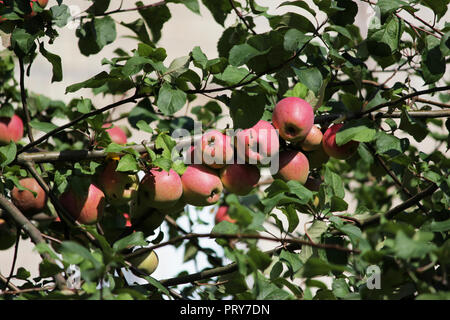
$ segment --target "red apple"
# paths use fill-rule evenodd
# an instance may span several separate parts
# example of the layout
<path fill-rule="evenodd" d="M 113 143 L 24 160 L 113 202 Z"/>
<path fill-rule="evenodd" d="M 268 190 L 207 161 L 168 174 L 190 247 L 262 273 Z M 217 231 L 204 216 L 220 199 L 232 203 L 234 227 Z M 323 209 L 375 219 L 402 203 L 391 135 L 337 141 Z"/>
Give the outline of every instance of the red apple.
<path fill-rule="evenodd" d="M 15 206 L 24 214 L 28 216 L 32 215 L 41 211 L 45 208 L 47 201 L 47 196 L 45 192 L 34 178 L 26 178 L 19 180 L 19 184 L 24 187 L 36 193 L 37 194 L 36 198 L 31 191 L 25 190 L 19 190 L 16 186 L 12 189 L 11 194 L 11 199 Z"/>
<path fill-rule="evenodd" d="M 343 124 L 335 124 L 327 129 L 323 137 L 323 143 L 322 141 L 324 151 L 331 157 L 339 159 L 346 159 L 355 153 L 359 145 L 359 141 L 350 141 L 342 145 L 338 146 L 336 143 L 336 135 L 338 131 L 342 128 Z"/>
<path fill-rule="evenodd" d="M 11 141 L 16 142 L 20 140 L 23 136 L 24 129 L 22 119 L 18 116 L 14 114 L 11 118 L 7 117 L 0 117 L 0 144 L 9 144 Z"/>
<path fill-rule="evenodd" d="M 279 160 L 279 170 L 274 176 L 274 178 L 281 179 L 285 181 L 289 181 L 292 180 L 297 181 L 303 184 L 305 183 L 308 177 L 309 173 L 309 163 L 307 158 L 302 152 L 294 150 L 288 150 L 280 152 Z"/>
<path fill-rule="evenodd" d="M 220 175 L 223 186 L 230 192 L 240 196 L 247 195 L 253 189 L 258 182 L 260 178 L 260 172 L 257 166 L 247 164 L 230 164 L 221 170 Z"/>
<path fill-rule="evenodd" d="M 130 215 L 127 213 L 123 213 L 123 217 L 124 217 L 126 221 L 125 223 L 125 227 L 130 227 L 132 226 L 131 221 Z"/>
<path fill-rule="evenodd" d="M 72 216 L 75 220 L 82 224 L 94 224 L 102 218 L 105 204 L 105 196 L 102 190 L 100 190 L 95 184 L 90 184 L 88 190 L 82 194 L 77 194 L 74 190 L 70 189 L 62 194 L 60 197 L 60 202 L 64 207 Z"/>
<path fill-rule="evenodd" d="M 236 223 L 236 220 L 231 218 L 227 213 L 229 208 L 228 206 L 220 206 L 216 213 L 215 218 L 215 223 L 217 224 L 223 221 L 227 221 L 231 223 Z"/>
<path fill-rule="evenodd" d="M 126 203 L 136 196 L 139 182 L 139 177 L 135 174 L 131 174 L 123 172 L 116 171 L 117 166 L 119 162 L 112 160 L 114 161 L 109 161 L 104 170 L 100 173 L 98 181 L 100 186 L 108 199 L 110 200 L 110 202 L 116 205 L 121 205 Z"/>
<path fill-rule="evenodd" d="M 261 119 L 255 126 L 241 131 L 236 134 L 237 150 L 237 154 L 240 159 L 245 159 L 247 162 L 252 164 L 263 163 L 279 151 L 279 139 L 278 134 L 274 127 L 269 122 Z"/>
<path fill-rule="evenodd" d="M 317 126 L 313 125 L 311 129 L 304 140 L 300 142 L 300 144 L 301 148 L 305 151 L 311 151 L 316 150 L 321 147 L 320 146 L 322 141 L 323 135 L 321 131 Z"/>
<path fill-rule="evenodd" d="M 183 192 L 183 188 L 180 176 L 172 169 L 168 172 L 159 168 L 152 168 L 143 178 L 139 186 L 139 191 L 140 199 L 145 202 L 145 206 L 156 208 L 167 208 L 175 205 L 181 197 Z"/>
<path fill-rule="evenodd" d="M 279 101 L 274 108 L 272 118 L 272 122 L 275 128 L 279 130 L 279 134 L 285 141 L 300 141 L 306 138 L 314 123 L 314 113 L 313 109 L 309 103 L 302 99 L 297 97 L 288 97 Z"/>
<path fill-rule="evenodd" d="M 201 158 L 203 163 L 204 164 L 211 167 L 216 169 L 224 167 L 228 163 L 232 161 L 234 153 L 231 137 L 222 133 L 217 130 L 210 130 L 203 134 L 199 143 L 199 148 L 195 148 L 195 152 L 199 152 L 199 158 Z"/>
<path fill-rule="evenodd" d="M 112 141 L 113 142 L 117 144 L 126 144 L 127 142 L 127 137 L 125 133 L 121 128 L 117 126 L 112 126 L 111 128 L 111 124 L 107 123 L 106 123 L 102 125 L 102 128 L 110 128 L 105 130 L 109 135 Z"/>
<path fill-rule="evenodd" d="M 203 165 L 194 164 L 189 166 L 188 166 L 181 178 L 183 187 L 183 198 L 186 203 L 196 206 L 206 206 L 214 204 L 219 200 L 223 190 L 223 186 L 219 176 L 215 170 Z"/>

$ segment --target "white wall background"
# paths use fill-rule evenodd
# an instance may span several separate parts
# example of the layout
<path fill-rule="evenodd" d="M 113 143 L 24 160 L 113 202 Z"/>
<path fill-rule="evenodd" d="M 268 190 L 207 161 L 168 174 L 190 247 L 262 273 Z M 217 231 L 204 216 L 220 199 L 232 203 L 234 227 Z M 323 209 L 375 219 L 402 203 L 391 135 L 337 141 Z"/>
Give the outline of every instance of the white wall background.
<path fill-rule="evenodd" d="M 111 58 L 115 56 L 113 51 L 118 47 L 130 50 L 136 48 L 136 42 L 122 36 L 131 34 L 128 29 L 117 25 L 118 36 L 119 40 L 106 47 L 97 55 L 86 57 L 79 53 L 77 40 L 74 34 L 75 30 L 67 28 L 59 29 L 60 35 L 52 46 L 47 46 L 48 50 L 62 57 L 64 80 L 60 83 L 51 83 L 51 65 L 41 56 L 35 61 L 31 71 L 31 77 L 26 79 L 25 84 L 29 90 L 68 102 L 73 98 L 81 96 L 91 98 L 96 107 L 102 107 L 122 97 L 113 97 L 93 96 L 90 90 L 81 90 L 72 94 L 65 94 L 65 88 L 69 85 L 85 80 L 106 69 L 101 63 L 102 57 Z M 223 30 L 221 26 L 215 22 L 207 9 L 201 5 L 201 15 L 197 15 L 190 11 L 184 6 L 179 4 L 168 4 L 173 17 L 164 26 L 161 39 L 159 45 L 167 49 L 167 56 L 166 63 L 178 57 L 187 55 L 194 46 L 200 46 L 209 59 L 217 57 L 216 44 Z M 160 265 L 152 276 L 158 279 L 174 277 L 181 270 L 196 272 L 209 265 L 206 260 L 204 255 L 200 253 L 197 265 L 191 261 L 183 265 L 181 269 L 184 251 L 171 246 L 167 246 L 156 251 L 160 259 Z M 24 266 L 31 272 L 32 276 L 38 276 L 39 255 L 33 251 L 33 245 L 26 241 L 21 241 L 16 267 Z M 197 214 L 201 219 L 209 222 L 209 224 L 195 226 L 191 231 L 200 233 L 209 232 L 212 228 L 216 207 L 212 206 L 196 212 L 192 208 L 188 208 L 193 214 Z M 363 37 L 367 34 L 368 21 L 373 12 L 367 4 L 356 0 L 360 9 L 355 22 L 360 27 Z M 305 14 L 312 22 L 314 18 L 308 13 L 294 7 L 288 7 L 276 8 L 282 1 L 258 0 L 259 5 L 270 7 L 270 13 L 282 13 L 290 10 Z M 0 273 L 7 276 L 9 274 L 13 257 L 13 248 L 6 251 L 0 251 Z M 113 15 L 114 19 L 118 21 L 131 22 L 139 16 L 135 11 Z M 259 33 L 269 30 L 269 26 L 265 19 L 259 18 L 254 21 L 257 25 L 255 30 Z M 421 17 L 431 24 L 433 16 L 431 10 L 425 8 L 417 13 Z M 147 135 L 132 129 L 133 135 L 131 141 L 138 143 L 145 139 L 149 139 Z M 199 244 L 222 251 L 220 247 L 213 240 L 201 239 Z M 72 0 L 69 5 L 77 6 L 83 10 L 87 8 L 90 2 L 81 0 Z M 426 152 L 436 147 L 430 139 L 426 139 L 419 146 Z M 277 243 L 268 241 L 260 241 L 261 248 L 265 250 L 273 248 Z M 404 81 L 405 74 L 399 73 L 386 84 L 392 85 L 397 81 Z M 345 199 L 350 203 L 349 213 L 353 211 L 356 203 L 349 193 Z M 116 116 L 134 106 L 131 104 L 120 107 L 115 112 Z M 231 14 L 226 21 L 226 26 L 233 24 L 237 18 L 235 14 Z M 179 219 L 179 225 L 187 230 L 188 226 L 186 217 Z M 299 226 L 298 231 L 303 234 L 303 224 L 310 218 L 303 216 Z M 204 103 L 205 97 L 201 96 L 196 101 L 192 102 L 192 106 Z M 124 1 L 124 8 L 134 7 L 134 1 Z M 112 0 L 111 9 L 117 8 L 122 1 Z M 324 21 L 325 15 L 320 12 L 315 18 L 320 22 Z M 414 79 L 412 84 L 419 90 L 422 83 Z M 229 118 L 225 118 L 219 126 L 223 128 L 227 123 L 231 123 Z M 388 74 L 380 74 L 380 82 L 387 80 Z M 57 0 L 50 0 L 48 7 L 55 5 Z M 450 14 L 448 13 L 441 21 L 449 21 Z M 409 21 L 413 21 L 412 16 L 402 15 Z M 125 119 L 117 124 L 128 125 Z M 307 0 L 311 7 L 315 7 L 311 0 Z M 156 1 L 142 1 L 147 5 Z M 286 223 L 284 216 L 279 217 Z M 184 109 L 178 113 L 185 113 Z M 268 225 L 269 230 L 274 230 Z"/>

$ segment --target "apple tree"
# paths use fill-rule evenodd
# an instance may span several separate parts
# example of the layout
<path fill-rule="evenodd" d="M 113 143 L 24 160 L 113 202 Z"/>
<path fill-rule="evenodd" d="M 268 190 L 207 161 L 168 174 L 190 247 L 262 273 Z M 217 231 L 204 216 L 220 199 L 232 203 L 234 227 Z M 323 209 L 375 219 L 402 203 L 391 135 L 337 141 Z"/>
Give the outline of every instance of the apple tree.
<path fill-rule="evenodd" d="M 450 26 L 446 21 L 449 0 L 342 0 L 276 1 L 266 8 L 260 0 L 245 0 L 87 1 L 87 9 L 73 17 L 69 1 L 3 0 L 0 4 L 0 30 L 6 49 L 0 52 L 0 210 L 0 250 L 11 249 L 11 273 L 0 275 L 0 299 L 275 299 L 450 299 L 450 183 L 449 170 L 450 88 L 447 67 L 450 54 Z M 44 87 L 63 80 L 63 66 L 77 61 L 64 61 L 52 48 L 62 29 L 75 22 L 79 26 L 70 30 L 82 56 L 104 55 L 105 47 L 114 48 L 114 55 L 104 57 L 96 75 L 66 86 L 66 93 L 76 94 L 88 88 L 93 96 L 62 101 L 25 87 L 25 78 L 34 76 L 31 67 L 37 56 L 45 57 L 53 71 Z M 217 42 L 217 56 L 207 56 L 200 46 L 185 47 L 185 55 L 171 60 L 159 41 L 175 7 L 207 14 L 224 30 Z M 179 275 L 164 280 L 152 276 L 162 259 L 172 259 L 157 253 L 165 245 L 184 250 L 185 262 L 206 256 L 209 265 L 195 274 L 178 265 Z M 29 239 L 41 257 L 38 277 L 31 277 L 26 265 L 16 266 L 18 243 Z M 177 221 L 187 217 L 192 225 L 206 223 L 191 213 L 208 206 L 217 217 L 205 234 L 184 229 Z M 121 119 L 148 138 L 138 143 L 130 141 L 130 133 L 114 123 Z M 135 47 L 121 48 L 117 28 L 125 27 Z M 355 22 L 363 7 L 375 13 L 364 29 Z M 115 97 L 115 103 L 99 105 L 90 98 L 97 96 Z M 131 105 L 131 111 L 112 118 L 112 110 Z M 133 12 L 139 17 L 133 22 L 121 21 L 122 14 Z M 205 239 L 222 247 L 220 251 L 199 243 Z M 231 125 L 223 127 L 223 117 L 230 117 Z M 272 244 L 270 251 L 262 248 L 262 241 Z M 139 284 L 129 279 L 130 274 L 142 280 Z M 79 271 L 78 281 L 73 281 L 72 271 Z"/>

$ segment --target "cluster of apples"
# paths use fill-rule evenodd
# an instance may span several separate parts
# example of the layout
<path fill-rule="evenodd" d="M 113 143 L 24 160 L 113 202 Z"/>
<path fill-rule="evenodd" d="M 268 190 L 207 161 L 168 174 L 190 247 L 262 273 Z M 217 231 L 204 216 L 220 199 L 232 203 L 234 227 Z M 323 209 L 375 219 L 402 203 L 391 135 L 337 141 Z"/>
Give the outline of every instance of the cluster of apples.
<path fill-rule="evenodd" d="M 47 6 L 48 2 L 48 0 L 31 0 L 30 2 L 30 6 L 32 10 L 31 14 L 27 15 L 26 18 L 28 18 L 32 17 L 36 15 L 36 13 L 33 8 L 36 2 L 41 8 L 45 8 Z M 0 23 L 7 20 L 6 18 L 2 18 L 0 15 Z M 0 3 L 2 4 L 5 2 L 1 0 L 0 1 Z"/>

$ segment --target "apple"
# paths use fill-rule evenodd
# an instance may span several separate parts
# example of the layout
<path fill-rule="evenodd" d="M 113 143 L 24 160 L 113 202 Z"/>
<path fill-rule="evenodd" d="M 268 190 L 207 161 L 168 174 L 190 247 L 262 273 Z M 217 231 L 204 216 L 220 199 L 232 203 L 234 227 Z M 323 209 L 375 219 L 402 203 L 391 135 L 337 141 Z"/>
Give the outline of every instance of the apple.
<path fill-rule="evenodd" d="M 32 191 L 24 190 L 19 190 L 16 186 L 12 189 L 11 194 L 11 199 L 15 206 L 25 215 L 30 216 L 41 211 L 45 208 L 47 201 L 47 195 L 36 180 L 33 178 L 26 178 L 19 180 L 19 184 L 24 187 Z M 31 191 L 35 192 L 37 194 L 35 198 L 34 194 Z"/>
<path fill-rule="evenodd" d="M 79 194 L 72 189 L 68 190 L 61 195 L 59 200 L 64 207 L 72 216 L 75 220 L 82 224 L 94 224 L 102 218 L 105 204 L 105 196 L 102 190 L 97 187 L 96 185 L 91 183 L 87 191 L 82 194 Z"/>
<path fill-rule="evenodd" d="M 249 164 L 236 164 L 229 164 L 220 171 L 220 177 L 224 188 L 230 192 L 240 196 L 247 195 L 255 186 L 258 182 L 260 178 L 260 172 L 257 166 Z"/>
<path fill-rule="evenodd" d="M 130 215 L 127 213 L 123 213 L 123 217 L 124 217 L 126 222 L 125 223 L 125 227 L 130 227 L 132 226 L 131 219 Z"/>
<path fill-rule="evenodd" d="M 217 211 L 215 217 L 215 223 L 217 224 L 223 221 L 227 221 L 231 223 L 236 223 L 236 220 L 231 218 L 227 213 L 229 208 L 228 206 L 220 206 Z"/>
<path fill-rule="evenodd" d="M 216 169 L 224 167 L 228 163 L 230 163 L 233 159 L 234 151 L 233 149 L 231 137 L 216 130 L 210 130 L 203 134 L 199 142 L 199 147 L 195 148 L 195 152 L 199 152 L 199 158 L 202 159 L 203 164 Z"/>
<path fill-rule="evenodd" d="M 359 141 L 350 141 L 342 145 L 338 146 L 336 143 L 336 135 L 338 131 L 342 128 L 343 124 L 335 124 L 327 129 L 323 136 L 323 143 L 322 141 L 324 151 L 331 157 L 342 160 L 348 158 L 353 155 L 356 151 L 359 145 Z"/>
<path fill-rule="evenodd" d="M 316 150 L 321 147 L 320 146 L 322 141 L 323 135 L 320 129 L 315 125 L 313 125 L 311 129 L 303 141 L 299 142 L 301 147 L 304 151 L 311 151 Z"/>
<path fill-rule="evenodd" d="M 127 142 L 127 137 L 125 133 L 121 128 L 117 126 L 113 126 L 109 123 L 106 123 L 102 125 L 102 128 L 110 128 L 105 130 L 109 135 L 112 141 L 113 142 L 117 144 L 126 144 Z"/>
<path fill-rule="evenodd" d="M 216 171 L 206 166 L 197 164 L 193 164 L 188 166 L 181 178 L 183 189 L 183 198 L 186 203 L 196 206 L 206 206 L 214 204 L 219 200 L 223 190 L 223 186 L 220 177 Z"/>
<path fill-rule="evenodd" d="M 8 144 L 12 141 L 15 142 L 19 141 L 23 137 L 24 129 L 23 122 L 21 118 L 16 115 L 11 116 L 13 117 L 0 117 L 0 144 L 3 145 Z"/>
<path fill-rule="evenodd" d="M 236 134 L 236 138 L 237 154 L 239 158 L 244 159 L 249 163 L 253 164 L 262 163 L 268 158 L 276 154 L 279 150 L 279 138 L 276 130 L 268 121 L 260 120 L 257 124 L 250 128 L 241 131 Z"/>
<path fill-rule="evenodd" d="M 279 101 L 274 108 L 272 116 L 272 122 L 275 128 L 279 130 L 279 134 L 284 140 L 292 142 L 304 140 L 313 126 L 314 122 L 314 113 L 313 109 L 309 103 L 302 99 L 297 97 L 288 97 Z"/>
<path fill-rule="evenodd" d="M 167 208 L 175 205 L 182 195 L 183 191 L 182 181 L 177 172 L 172 169 L 168 172 L 159 168 L 152 168 L 143 178 L 139 186 L 139 191 L 140 199 L 144 202 L 146 206 L 154 208 Z"/>
<path fill-rule="evenodd" d="M 150 275 L 155 271 L 158 266 L 159 262 L 159 259 L 156 253 L 152 250 L 152 251 L 143 253 L 133 257 L 129 259 L 129 261 L 134 267 L 148 275 Z"/>
<path fill-rule="evenodd" d="M 15 244 L 17 236 L 17 232 L 14 226 L 9 226 L 7 222 L 3 219 L 0 219 L 0 250 L 6 250 L 13 246 Z"/>
<path fill-rule="evenodd" d="M 290 181 L 292 180 L 300 182 L 301 184 L 305 184 L 309 174 L 309 163 L 307 158 L 302 152 L 295 150 L 286 150 L 281 152 L 280 151 L 279 162 L 279 168 L 278 172 L 274 176 L 274 178 L 279 179 L 286 181 Z"/>
<path fill-rule="evenodd" d="M 135 174 L 131 174 L 123 172 L 116 171 L 118 162 L 113 160 L 108 162 L 103 171 L 99 175 L 98 179 L 99 185 L 102 189 L 106 196 L 112 204 L 118 205 L 127 204 L 130 200 L 136 196 L 138 188 L 139 180 L 138 176 Z"/>

